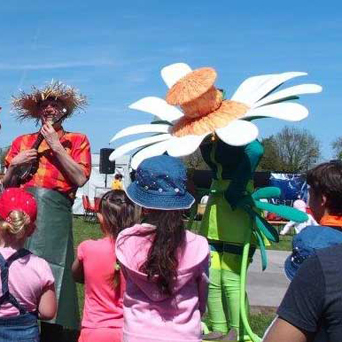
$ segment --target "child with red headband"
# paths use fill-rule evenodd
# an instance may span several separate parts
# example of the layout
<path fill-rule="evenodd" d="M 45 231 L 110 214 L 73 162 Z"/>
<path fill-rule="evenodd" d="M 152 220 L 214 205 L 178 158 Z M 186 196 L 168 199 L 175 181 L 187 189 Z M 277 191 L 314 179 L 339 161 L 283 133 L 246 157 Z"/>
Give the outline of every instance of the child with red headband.
<path fill-rule="evenodd" d="M 0 295 L 0 342 L 29 341 L 39 341 L 39 332 L 37 318 L 48 320 L 53 318 L 56 313 L 56 300 L 54 286 L 54 279 L 48 263 L 43 259 L 32 254 L 23 247 L 26 240 L 34 231 L 37 212 L 36 202 L 33 196 L 22 189 L 16 188 L 9 188 L 3 192 L 0 198 L 0 274 L 1 278 Z"/>

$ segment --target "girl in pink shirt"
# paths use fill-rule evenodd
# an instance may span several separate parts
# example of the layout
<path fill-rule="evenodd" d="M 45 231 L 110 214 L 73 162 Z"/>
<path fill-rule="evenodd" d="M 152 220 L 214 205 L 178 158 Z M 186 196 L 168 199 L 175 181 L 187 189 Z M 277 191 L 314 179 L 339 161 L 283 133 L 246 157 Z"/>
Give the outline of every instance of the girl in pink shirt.
<path fill-rule="evenodd" d="M 144 160 L 137 169 L 136 180 L 127 188 L 127 194 L 132 201 L 143 207 L 144 219 L 145 223 L 126 229 L 119 234 L 116 245 L 116 254 L 121 266 L 127 282 L 126 291 L 124 295 L 124 315 L 123 342 L 201 342 L 201 316 L 205 311 L 207 295 L 209 246 L 205 238 L 185 230 L 183 219 L 183 210 L 191 207 L 195 200 L 186 190 L 186 172 L 180 160 L 164 155 Z"/>
<path fill-rule="evenodd" d="M 135 209 L 134 205 L 127 197 L 124 191 L 120 190 L 112 190 L 103 195 L 100 202 L 98 217 L 101 229 L 105 237 L 98 240 L 87 240 L 81 243 L 78 247 L 77 257 L 72 267 L 73 274 L 76 281 L 84 283 L 85 293 L 85 298 L 81 334 L 78 342 L 120 342 L 122 338 L 123 314 L 122 298 L 125 287 L 125 281 L 116 262 L 116 257 L 114 251 L 114 246 L 117 235 L 121 230 L 134 224 L 135 216 Z"/>
<path fill-rule="evenodd" d="M 37 321 L 38 317 L 45 320 L 53 319 L 56 313 L 57 306 L 52 272 L 47 262 L 43 259 L 32 254 L 23 247 L 26 240 L 34 231 L 37 212 L 36 202 L 33 196 L 21 188 L 9 188 L 3 192 L 0 198 L 0 269 L 1 273 L 0 298 L 0 342 L 39 341 L 39 331 Z"/>

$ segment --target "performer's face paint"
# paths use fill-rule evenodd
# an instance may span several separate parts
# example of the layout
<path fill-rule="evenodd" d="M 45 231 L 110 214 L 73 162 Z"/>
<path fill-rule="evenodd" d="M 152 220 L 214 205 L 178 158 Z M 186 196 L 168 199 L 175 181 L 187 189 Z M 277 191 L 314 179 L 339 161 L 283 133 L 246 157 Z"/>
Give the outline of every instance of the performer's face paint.
<path fill-rule="evenodd" d="M 39 113 L 41 117 L 42 123 L 44 124 L 48 122 L 52 123 L 55 116 L 61 114 L 63 110 L 63 105 L 60 101 L 52 99 L 48 99 L 40 103 L 39 108 Z M 58 126 L 60 127 L 60 123 Z"/>

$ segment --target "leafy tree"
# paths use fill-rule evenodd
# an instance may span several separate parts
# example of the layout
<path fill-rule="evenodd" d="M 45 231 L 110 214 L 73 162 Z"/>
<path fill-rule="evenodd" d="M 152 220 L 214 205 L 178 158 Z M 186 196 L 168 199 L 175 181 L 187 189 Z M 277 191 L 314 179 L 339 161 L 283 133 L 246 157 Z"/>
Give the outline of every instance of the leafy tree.
<path fill-rule="evenodd" d="M 203 159 L 202 155 L 201 154 L 200 149 L 197 149 L 195 152 L 187 156 L 181 158 L 183 162 L 188 169 L 201 170 L 209 170 L 209 168 L 208 166 Z"/>
<path fill-rule="evenodd" d="M 338 138 L 332 142 L 332 146 L 334 153 L 334 157 L 338 159 L 342 160 L 342 137 L 340 137 Z"/>
<path fill-rule="evenodd" d="M 263 140 L 265 151 L 265 161 L 262 160 L 260 165 L 262 170 L 279 171 L 292 173 L 305 172 L 317 163 L 321 155 L 320 144 L 316 137 L 311 134 L 308 130 L 291 127 L 286 126 L 280 132 L 275 135 Z"/>
<path fill-rule="evenodd" d="M 4 148 L 0 148 L 0 172 L 4 172 L 5 158 L 8 152 L 9 148 L 10 147 L 6 147 Z"/>
<path fill-rule="evenodd" d="M 281 169 L 281 161 L 278 154 L 278 150 L 277 148 L 276 141 L 273 135 L 270 136 L 270 137 L 262 139 L 262 141 L 261 142 L 264 148 L 264 154 L 260 162 L 258 167 L 258 171 L 277 171 Z"/>

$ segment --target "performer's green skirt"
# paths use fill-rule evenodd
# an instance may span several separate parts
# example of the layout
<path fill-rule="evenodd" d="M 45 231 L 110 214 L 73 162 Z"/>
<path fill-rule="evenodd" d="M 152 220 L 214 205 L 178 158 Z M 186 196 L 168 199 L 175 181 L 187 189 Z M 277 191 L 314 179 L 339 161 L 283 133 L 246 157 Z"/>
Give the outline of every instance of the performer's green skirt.
<path fill-rule="evenodd" d="M 56 191 L 42 188 L 27 188 L 35 196 L 38 205 L 37 228 L 31 238 L 27 241 L 26 246 L 31 252 L 43 258 L 48 261 L 52 270 L 55 280 L 56 293 L 58 304 L 58 311 L 56 319 L 48 322 L 59 324 L 72 329 L 79 329 L 79 315 L 76 285 L 72 277 L 71 268 L 74 257 L 73 237 L 72 228 L 72 203 L 67 197 Z"/>

